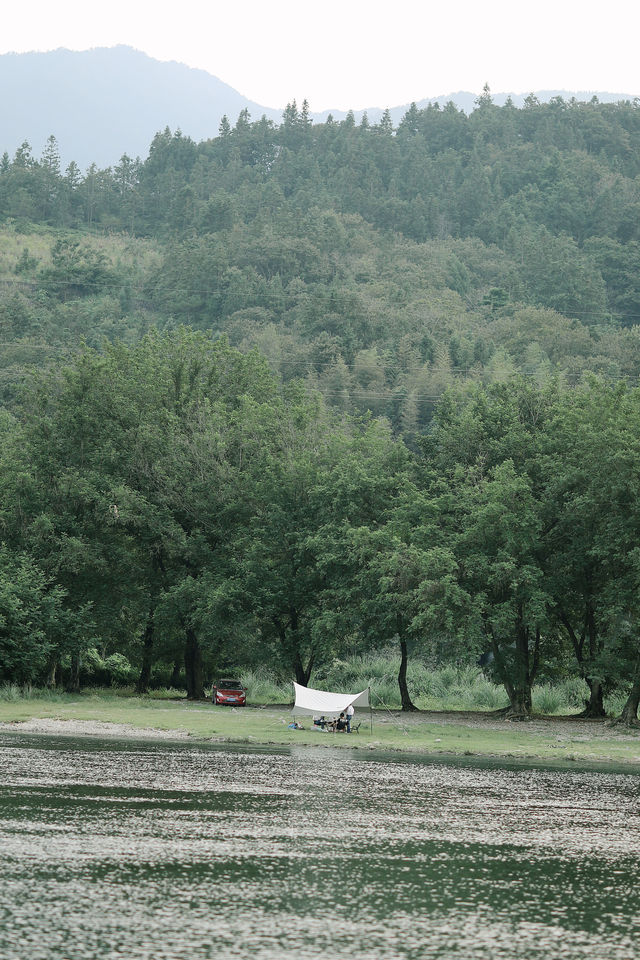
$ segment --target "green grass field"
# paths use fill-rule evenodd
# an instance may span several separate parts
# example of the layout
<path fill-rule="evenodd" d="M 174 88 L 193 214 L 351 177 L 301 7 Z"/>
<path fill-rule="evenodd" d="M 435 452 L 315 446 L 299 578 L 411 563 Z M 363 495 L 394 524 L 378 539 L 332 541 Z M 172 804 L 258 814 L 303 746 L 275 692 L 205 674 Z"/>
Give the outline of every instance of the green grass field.
<path fill-rule="evenodd" d="M 309 720 L 303 721 L 305 730 L 293 730 L 288 727 L 291 717 L 287 708 L 270 706 L 240 708 L 214 707 L 209 703 L 180 700 L 161 700 L 148 697 L 121 697 L 106 692 L 77 695 L 59 695 L 55 698 L 37 698 L 0 701 L 0 723 L 13 724 L 35 720 L 68 721 L 57 732 L 103 734 L 100 730 L 84 728 L 73 721 L 106 722 L 124 726 L 113 731 L 114 735 L 131 736 L 149 729 L 205 741 L 286 746 L 293 744 L 344 749 L 400 751 L 410 753 L 489 757 L 558 762 L 637 764 L 640 770 L 640 734 L 599 723 L 557 718 L 543 719 L 520 723 L 502 721 L 489 714 L 412 714 L 406 716 L 384 710 L 374 711 L 372 732 L 367 711 L 360 711 L 356 719 L 362 722 L 359 733 L 350 735 L 315 732 Z M 17 726 L 3 729 L 21 729 Z"/>

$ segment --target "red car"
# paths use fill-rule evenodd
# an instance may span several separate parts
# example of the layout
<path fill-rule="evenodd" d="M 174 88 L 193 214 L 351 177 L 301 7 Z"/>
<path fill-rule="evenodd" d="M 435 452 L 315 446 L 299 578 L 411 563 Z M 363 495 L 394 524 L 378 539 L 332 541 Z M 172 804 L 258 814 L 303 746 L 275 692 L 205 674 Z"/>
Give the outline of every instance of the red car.
<path fill-rule="evenodd" d="M 246 706 L 246 692 L 241 683 L 237 680 L 223 679 L 214 685 L 212 691 L 212 703 L 218 705 Z"/>

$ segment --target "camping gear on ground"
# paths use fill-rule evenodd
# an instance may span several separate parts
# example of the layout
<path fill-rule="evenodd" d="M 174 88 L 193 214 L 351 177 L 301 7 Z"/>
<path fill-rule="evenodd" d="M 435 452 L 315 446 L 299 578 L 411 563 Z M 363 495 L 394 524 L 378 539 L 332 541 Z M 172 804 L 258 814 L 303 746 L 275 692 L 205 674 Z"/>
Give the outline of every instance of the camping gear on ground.
<path fill-rule="evenodd" d="M 324 718 L 325 722 L 330 720 L 337 721 L 341 714 L 346 712 L 348 706 L 359 707 L 370 707 L 370 721 L 372 730 L 372 714 L 370 704 L 370 688 L 355 694 L 343 694 L 317 690 L 302 686 L 294 681 L 295 700 L 292 712 L 293 716 L 306 715 Z"/>

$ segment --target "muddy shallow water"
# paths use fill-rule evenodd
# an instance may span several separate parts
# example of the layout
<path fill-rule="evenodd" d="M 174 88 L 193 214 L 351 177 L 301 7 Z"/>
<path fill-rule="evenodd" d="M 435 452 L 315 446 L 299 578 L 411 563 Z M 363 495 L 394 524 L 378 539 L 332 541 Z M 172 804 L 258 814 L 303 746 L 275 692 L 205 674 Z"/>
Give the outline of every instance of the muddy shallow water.
<path fill-rule="evenodd" d="M 161 743 L 0 734 L 0 959 L 9 960 L 199 960 L 211 957 L 271 960 L 438 958 L 536 960 L 633 960 L 640 935 L 640 777 L 633 773 L 560 771 L 469 762 L 460 764 L 374 757 L 343 751 L 297 749 L 275 752 Z"/>

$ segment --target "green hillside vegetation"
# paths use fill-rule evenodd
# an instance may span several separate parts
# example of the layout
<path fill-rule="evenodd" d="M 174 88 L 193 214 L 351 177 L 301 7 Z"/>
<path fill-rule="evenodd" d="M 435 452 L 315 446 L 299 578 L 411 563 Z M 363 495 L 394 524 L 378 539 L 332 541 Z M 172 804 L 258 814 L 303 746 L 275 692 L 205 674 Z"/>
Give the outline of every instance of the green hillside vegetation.
<path fill-rule="evenodd" d="M 77 686 L 91 676 L 85 665 L 114 658 L 112 680 L 136 670 L 139 690 L 182 679 L 193 699 L 219 668 L 260 669 L 311 683 L 337 657 L 391 647 L 397 651 L 400 704 L 414 707 L 406 666 L 410 655 L 430 665 L 473 664 L 484 653 L 516 716 L 532 711 L 532 685 L 581 677 L 588 715 L 603 716 L 607 697 L 623 696 L 625 721 L 635 720 L 640 694 L 640 651 L 637 638 L 638 436 L 640 346 L 640 103 L 527 102 L 524 108 L 496 107 L 486 89 L 470 117 L 450 104 L 409 110 L 395 131 L 390 120 L 311 124 L 306 106 L 288 105 L 280 126 L 242 114 L 211 140 L 196 144 L 178 131 L 158 133 L 144 162 L 125 157 L 113 169 L 61 170 L 54 137 L 37 161 L 28 144 L 0 161 L 0 459 L 0 682 Z"/>

